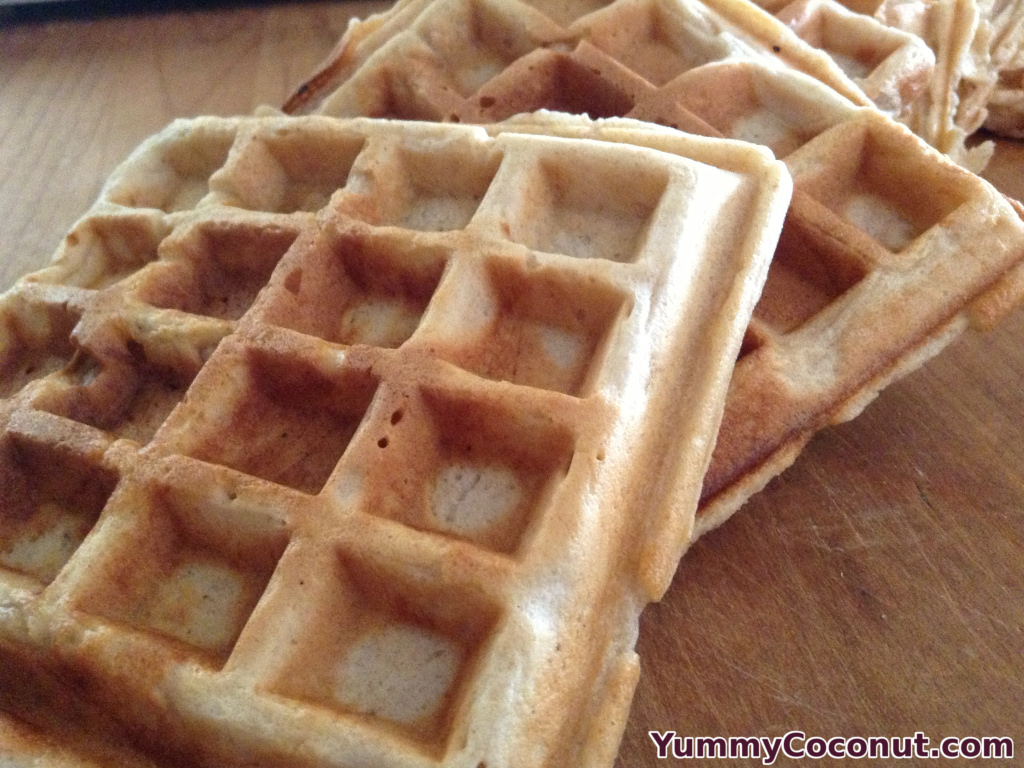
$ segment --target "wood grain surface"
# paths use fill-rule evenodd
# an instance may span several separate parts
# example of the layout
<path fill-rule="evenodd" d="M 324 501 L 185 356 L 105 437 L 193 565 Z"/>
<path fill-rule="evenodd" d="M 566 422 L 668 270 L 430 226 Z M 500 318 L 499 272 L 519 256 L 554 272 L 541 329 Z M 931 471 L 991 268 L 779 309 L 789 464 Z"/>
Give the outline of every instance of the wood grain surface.
<path fill-rule="evenodd" d="M 989 334 L 970 333 L 926 367 L 891 387 L 854 422 L 820 433 L 792 468 L 686 554 L 666 599 L 643 614 L 639 647 L 644 668 L 620 755 L 620 766 L 683 764 L 658 760 L 648 730 L 675 730 L 681 735 L 781 735 L 793 729 L 820 736 L 912 735 L 921 730 L 935 743 L 944 736 L 999 735 L 1013 738 L 1019 765 L 1024 759 L 1024 310 L 1020 308 Z M 381 9 L 381 3 L 260 5 L 208 11 L 12 23 L 0 14 L 0 290 L 47 261 L 63 234 L 95 198 L 106 175 L 137 143 L 179 115 L 247 113 L 260 103 L 278 104 L 330 48 L 351 16 Z M 1004 142 L 988 175 L 1007 192 L 1024 198 L 1024 147 Z"/>

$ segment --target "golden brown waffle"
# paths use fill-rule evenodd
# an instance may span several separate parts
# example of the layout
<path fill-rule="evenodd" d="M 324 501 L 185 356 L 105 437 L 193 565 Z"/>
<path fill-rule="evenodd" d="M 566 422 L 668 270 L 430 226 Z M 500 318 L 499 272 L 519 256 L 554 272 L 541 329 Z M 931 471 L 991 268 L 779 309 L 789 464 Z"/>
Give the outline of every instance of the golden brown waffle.
<path fill-rule="evenodd" d="M 910 133 L 868 109 L 860 111 L 784 158 L 794 178 L 794 196 L 763 294 L 757 306 L 732 383 L 719 441 L 704 487 L 699 532 L 716 525 L 790 463 L 817 429 L 853 418 L 889 383 L 920 366 L 968 327 L 989 328 L 1024 297 L 1024 230 L 1015 209 L 989 185 L 928 149 Z"/>
<path fill-rule="evenodd" d="M 147 142 L 112 175 L 98 202 L 68 235 L 51 266 L 22 280 L 0 299 L 0 483 L 0 706 L 20 720 L 0 723 L 15 742 L 63 756 L 62 733 L 100 764 L 121 739 L 164 764 L 311 766 L 546 766 L 611 764 L 639 669 L 633 649 L 640 609 L 664 591 L 687 542 L 730 375 L 792 192 L 786 168 L 760 148 L 621 121 L 598 124 L 563 116 L 529 124 L 490 128 L 310 118 L 199 119 L 178 122 Z"/>
<path fill-rule="evenodd" d="M 859 105 L 873 105 L 970 170 L 981 172 L 991 156 L 992 144 L 967 147 L 966 140 L 983 124 L 1007 135 L 1020 135 L 1023 110 L 1021 74 L 1024 69 L 1024 6 L 1019 0 L 997 3 L 986 0 L 755 0 L 510 0 L 400 0 L 390 11 L 353 24 L 320 69 L 292 95 L 285 107 L 287 112 L 343 115 L 396 114 L 419 119 L 447 119 L 435 112 L 472 94 L 482 82 L 531 50 L 543 48 L 567 51 L 586 40 L 658 86 L 682 72 L 705 63 L 751 58 L 807 73 Z"/>
<path fill-rule="evenodd" d="M 598 0 L 568 3 L 547 0 L 400 0 L 390 11 L 352 25 L 322 67 L 288 99 L 285 110 L 294 113 L 316 112 L 342 116 L 385 113 L 420 119 L 444 119 L 450 115 L 445 108 L 470 96 L 486 81 L 523 56 L 541 47 L 568 51 L 584 41 L 600 49 L 658 87 L 693 67 L 721 60 L 756 59 L 781 68 L 793 68 L 813 76 L 861 106 L 874 103 L 862 86 L 882 97 L 880 107 L 901 109 L 904 101 L 915 98 L 923 82 L 921 69 L 933 58 L 927 46 L 903 34 L 899 53 L 859 47 L 842 60 L 852 76 L 831 56 L 809 44 L 772 15 L 746 0 Z M 912 65 L 900 72 L 894 61 Z M 885 29 L 890 38 L 901 33 Z"/>
<path fill-rule="evenodd" d="M 719 61 L 656 77 L 645 62 L 664 60 L 635 51 L 615 55 L 584 40 L 568 51 L 560 47 L 534 48 L 481 76 L 477 64 L 487 46 L 461 36 L 465 51 L 446 39 L 445 68 L 425 66 L 423 12 L 406 32 L 398 31 L 400 14 L 390 17 L 389 41 L 351 70 L 349 79 L 337 84 L 320 107 L 377 114 L 488 123 L 542 108 L 604 116 L 623 115 L 709 135 L 721 135 L 765 144 L 787 163 L 796 180 L 794 201 L 733 381 L 718 445 L 704 487 L 697 533 L 719 524 L 771 478 L 788 466 L 817 429 L 852 417 L 889 382 L 921 365 L 963 330 L 973 315 L 981 327 L 992 324 L 1024 296 L 1024 228 L 1012 205 L 980 178 L 957 168 L 905 129 L 874 110 L 857 107 L 808 76 L 762 61 Z M 416 73 L 415 88 L 395 87 L 402 72 Z M 505 27 L 493 27 L 488 39 L 499 40 Z M 457 82 L 473 82 L 473 91 L 454 89 Z M 511 23 L 509 36 L 522 28 Z"/>
<path fill-rule="evenodd" d="M 286 111 L 342 115 L 395 114 L 421 119 L 448 119 L 445 108 L 470 96 L 489 78 L 536 48 L 567 51 L 583 43 L 597 48 L 655 86 L 662 86 L 683 72 L 716 61 L 755 59 L 769 66 L 797 69 L 814 77 L 858 105 L 872 105 L 896 118 L 920 97 L 931 80 L 936 57 L 922 39 L 850 10 L 830 0 L 801 0 L 785 8 L 777 18 L 747 0 L 615 0 L 569 3 L 537 0 L 402 0 L 391 11 L 352 25 L 325 63 L 286 103 Z"/>

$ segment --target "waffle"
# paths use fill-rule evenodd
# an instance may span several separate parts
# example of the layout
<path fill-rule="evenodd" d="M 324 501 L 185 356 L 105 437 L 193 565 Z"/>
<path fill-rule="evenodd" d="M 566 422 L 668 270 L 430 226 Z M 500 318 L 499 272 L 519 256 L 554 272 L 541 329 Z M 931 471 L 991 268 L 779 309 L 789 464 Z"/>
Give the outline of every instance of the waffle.
<path fill-rule="evenodd" d="M 0 479 L 0 706 L 17 719 L 0 722 L 0 733 L 59 758 L 76 743 L 99 765 L 126 744 L 164 765 L 384 766 L 510 766 L 603 765 L 612 763 L 639 669 L 634 647 L 640 609 L 665 590 L 686 545 L 733 364 L 784 218 L 792 187 L 785 167 L 760 148 L 619 120 L 597 124 L 564 116 L 493 128 L 308 117 L 206 118 L 177 122 L 141 146 L 111 177 L 94 207 L 73 227 L 50 266 L 21 280 L 0 299 Z"/>
<path fill-rule="evenodd" d="M 959 13 L 942 15 L 934 5 L 915 4 L 916 13 L 907 13 L 908 2 L 878 7 L 877 18 L 847 8 L 834 0 L 797 0 L 788 4 L 763 0 L 756 4 L 743 0 L 650 0 L 646 2 L 620 0 L 599 11 L 605 3 L 572 4 L 535 2 L 551 19 L 539 20 L 533 9 L 512 1 L 500 7 L 509 28 L 517 30 L 510 50 L 479 35 L 470 46 L 475 49 L 490 47 L 497 63 L 507 62 L 529 47 L 571 46 L 585 40 L 612 54 L 658 85 L 689 67 L 717 60 L 756 58 L 789 66 L 812 75 L 858 105 L 870 105 L 910 126 L 921 137 L 969 169 L 980 173 L 991 156 L 991 144 L 968 150 L 965 138 L 980 126 L 986 115 L 967 108 L 985 100 L 991 88 L 980 88 L 980 75 L 974 78 L 972 95 L 955 96 L 968 66 L 959 61 L 975 30 Z M 323 65 L 288 101 L 285 110 L 299 113 L 314 110 L 330 114 L 365 114 L 374 110 L 364 102 L 353 109 L 349 102 L 361 91 L 416 90 L 424 70 L 452 70 L 453 52 L 433 43 L 454 36 L 441 28 L 487 29 L 474 19 L 487 19 L 500 5 L 482 0 L 453 0 L 430 7 L 428 0 L 404 0 L 389 12 L 352 27 Z M 372 56 L 379 62 L 370 72 L 386 71 L 387 84 L 346 82 Z M 416 62 L 400 72 L 393 65 L 398 58 Z M 464 93 L 465 80 L 448 89 Z M 971 5 L 975 0 L 956 0 Z"/>
<path fill-rule="evenodd" d="M 353 24 L 326 61 L 289 99 L 284 110 L 298 114 L 312 112 L 337 115 L 388 114 L 394 107 L 371 102 L 388 94 L 414 118 L 442 119 L 428 109 L 440 106 L 439 93 L 418 94 L 425 80 L 439 84 L 450 103 L 471 94 L 481 82 L 527 52 L 539 48 L 570 49 L 585 41 L 603 50 L 658 86 L 688 68 L 715 61 L 753 58 L 807 73 L 858 105 L 870 105 L 911 128 L 917 135 L 969 170 L 980 174 L 992 156 L 991 142 L 968 147 L 967 139 L 983 125 L 1003 135 L 1020 136 L 1024 62 L 1024 6 L 1017 0 L 1001 3 L 973 0 L 844 0 L 595 0 L 569 3 L 537 0 L 400 0 L 390 11 Z M 458 59 L 469 49 L 477 57 L 472 64 Z M 462 74 L 448 82 L 452 72 Z"/>
<path fill-rule="evenodd" d="M 415 119 L 440 119 L 450 116 L 444 108 L 472 95 L 485 81 L 528 53 L 541 48 L 570 50 L 584 41 L 610 55 L 637 74 L 659 87 L 688 69 L 718 60 L 755 59 L 780 68 L 791 68 L 811 75 L 855 103 L 898 113 L 919 94 L 929 78 L 935 57 L 920 39 L 868 19 L 868 34 L 882 37 L 865 46 L 863 24 L 845 9 L 829 10 L 832 16 L 843 12 L 849 18 L 822 24 L 823 10 L 805 12 L 804 36 L 832 51 L 816 47 L 766 11 L 745 0 L 631 0 L 568 3 L 539 0 L 401 0 L 389 11 L 352 26 L 320 68 L 289 99 L 284 110 L 293 113 L 315 112 L 342 116 L 400 110 Z"/>

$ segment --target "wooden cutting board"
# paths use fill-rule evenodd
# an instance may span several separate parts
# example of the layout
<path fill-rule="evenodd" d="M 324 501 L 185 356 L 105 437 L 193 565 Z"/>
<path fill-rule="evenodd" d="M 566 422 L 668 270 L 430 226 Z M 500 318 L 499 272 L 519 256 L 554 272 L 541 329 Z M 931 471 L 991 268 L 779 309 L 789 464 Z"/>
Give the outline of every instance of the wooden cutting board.
<path fill-rule="evenodd" d="M 1009 735 L 1024 755 L 1024 377 L 1024 309 L 1019 309 L 988 335 L 970 333 L 923 369 L 889 388 L 855 422 L 821 432 L 792 468 L 687 554 L 665 599 L 644 613 L 639 644 L 643 671 L 619 758 L 621 767 L 681 764 L 657 759 L 649 730 L 700 736 L 777 736 L 796 729 L 810 736 L 927 735 L 934 745 L 944 736 Z M 216 11 L 0 25 L 0 291 L 22 273 L 43 266 L 68 227 L 91 203 L 108 173 L 137 143 L 178 115 L 247 113 L 258 103 L 277 104 L 332 46 L 350 16 L 380 10 L 385 4 L 344 2 L 238 8 Z M 1024 199 L 1024 147 L 1002 142 L 988 176 L 1005 191 Z"/>

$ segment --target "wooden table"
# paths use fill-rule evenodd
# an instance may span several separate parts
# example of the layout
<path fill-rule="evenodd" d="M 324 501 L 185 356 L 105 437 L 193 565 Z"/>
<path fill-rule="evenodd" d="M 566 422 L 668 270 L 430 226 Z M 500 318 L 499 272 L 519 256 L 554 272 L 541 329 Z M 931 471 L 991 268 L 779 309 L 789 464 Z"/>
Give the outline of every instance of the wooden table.
<path fill-rule="evenodd" d="M 988 335 L 969 334 L 925 368 L 889 388 L 856 421 L 819 434 L 793 467 L 687 554 L 665 599 L 643 616 L 639 646 L 644 668 L 620 755 L 622 767 L 679 764 L 657 760 L 648 730 L 719 736 L 780 735 L 794 729 L 821 736 L 885 734 L 930 736 L 1001 735 L 1013 737 L 1018 755 L 1024 751 L 1024 309 L 1019 309 Z M 381 3 L 339 2 L 0 25 L 0 289 L 46 262 L 64 233 L 94 199 L 106 175 L 138 142 L 179 115 L 246 113 L 260 103 L 277 104 L 332 46 L 350 16 L 381 9 Z M 1005 143 L 990 174 L 1006 191 L 1024 198 L 1024 148 Z"/>

